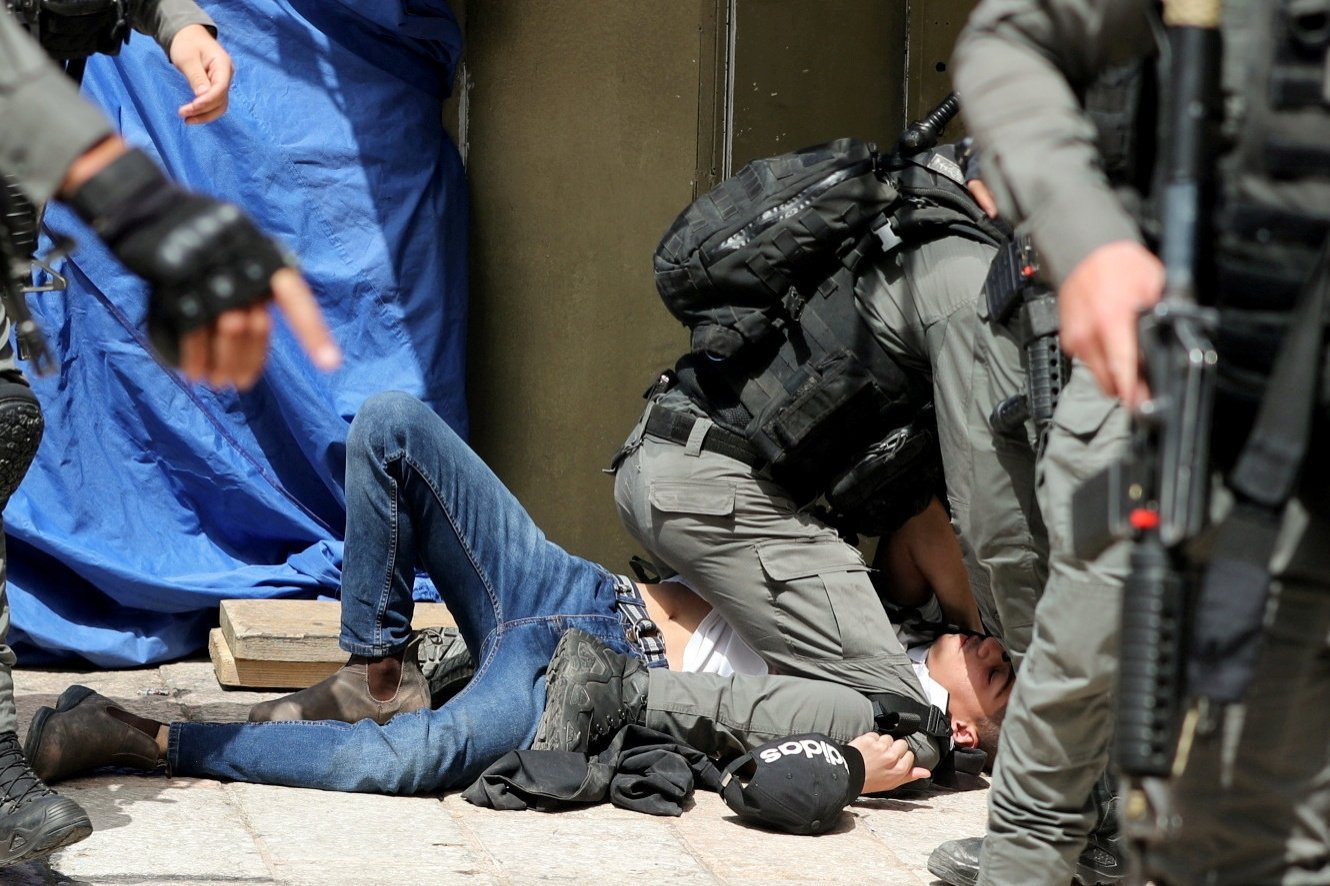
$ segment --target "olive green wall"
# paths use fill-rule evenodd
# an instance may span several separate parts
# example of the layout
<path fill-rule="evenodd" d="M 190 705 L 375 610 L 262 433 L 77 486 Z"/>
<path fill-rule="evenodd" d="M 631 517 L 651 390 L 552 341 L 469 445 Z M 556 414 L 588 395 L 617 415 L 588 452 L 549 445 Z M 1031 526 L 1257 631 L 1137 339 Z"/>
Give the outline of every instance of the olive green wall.
<path fill-rule="evenodd" d="M 734 32 L 732 138 L 734 171 L 748 161 L 848 135 L 882 143 L 894 142 L 904 122 L 905 85 L 902 76 L 907 34 L 907 4 L 878 0 L 750 0 L 737 4 Z"/>
<path fill-rule="evenodd" d="M 693 196 L 748 160 L 848 134 L 889 143 L 913 108 L 944 96 L 946 51 L 969 3 L 873 0 L 473 0 L 462 8 L 466 32 L 465 101 L 450 108 L 464 144 L 472 194 L 472 268 L 469 385 L 474 445 L 556 542 L 619 569 L 634 549 L 614 514 L 611 479 L 600 472 L 642 408 L 641 391 L 686 347 L 686 333 L 663 309 L 651 283 L 650 258 L 663 230 Z"/>

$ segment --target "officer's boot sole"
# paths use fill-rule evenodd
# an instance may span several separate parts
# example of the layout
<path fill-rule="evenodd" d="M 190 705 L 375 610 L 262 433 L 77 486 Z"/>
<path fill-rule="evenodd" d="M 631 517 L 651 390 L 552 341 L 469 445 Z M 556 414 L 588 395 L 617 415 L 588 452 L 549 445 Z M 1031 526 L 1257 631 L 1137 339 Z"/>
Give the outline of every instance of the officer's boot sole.
<path fill-rule="evenodd" d="M 38 402 L 26 385 L 0 381 L 0 503 L 6 503 L 26 475 L 43 435 L 44 419 Z"/>
<path fill-rule="evenodd" d="M 557 645 L 546 674 L 546 704 L 538 725 L 532 749 L 570 751 L 581 753 L 597 752 L 620 727 L 631 721 L 644 703 L 646 675 L 640 661 L 616 652 L 599 639 L 577 628 L 565 632 Z"/>
<path fill-rule="evenodd" d="M 546 674 L 546 705 L 538 724 L 532 749 L 586 752 L 590 741 L 589 726 L 594 710 L 594 704 L 585 685 L 567 680 L 567 671 L 574 666 L 574 648 L 585 646 L 572 629 L 561 637 Z M 598 662 L 599 667 L 585 667 L 587 680 L 602 676 L 608 676 L 610 669 Z"/>
<path fill-rule="evenodd" d="M 0 868 L 38 859 L 87 838 L 94 829 L 86 812 L 73 799 L 53 794 L 30 803 L 23 808 L 0 819 Z"/>

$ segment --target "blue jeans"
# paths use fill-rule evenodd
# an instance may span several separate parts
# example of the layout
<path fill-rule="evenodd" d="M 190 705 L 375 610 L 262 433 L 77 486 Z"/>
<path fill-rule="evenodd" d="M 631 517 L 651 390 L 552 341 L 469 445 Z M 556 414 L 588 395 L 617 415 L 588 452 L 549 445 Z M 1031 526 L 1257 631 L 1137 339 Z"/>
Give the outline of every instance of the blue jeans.
<path fill-rule="evenodd" d="M 371 722 L 174 723 L 170 727 L 168 763 L 171 773 L 333 790 L 406 794 L 464 786 L 504 753 L 530 744 L 545 701 L 545 668 L 562 633 L 574 626 L 597 636 L 619 651 L 633 654 L 615 606 L 614 579 L 599 566 L 572 555 L 550 542 L 489 468 L 429 409 L 407 394 L 389 393 L 370 398 L 352 423 L 347 442 L 347 520 L 343 575 L 343 647 L 353 653 L 380 655 L 401 649 L 409 638 L 415 563 L 423 562 L 479 664 L 470 685 L 441 708 L 400 715 L 383 726 Z"/>

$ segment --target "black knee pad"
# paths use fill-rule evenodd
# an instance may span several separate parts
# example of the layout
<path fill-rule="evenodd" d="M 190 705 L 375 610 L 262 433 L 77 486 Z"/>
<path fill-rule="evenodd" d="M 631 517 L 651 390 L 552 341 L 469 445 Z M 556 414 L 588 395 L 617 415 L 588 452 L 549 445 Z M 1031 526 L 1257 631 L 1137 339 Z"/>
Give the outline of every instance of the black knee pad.
<path fill-rule="evenodd" d="M 44 419 L 38 400 L 26 383 L 0 378 L 0 509 L 4 505 L 21 482 L 34 458 L 44 430 Z"/>

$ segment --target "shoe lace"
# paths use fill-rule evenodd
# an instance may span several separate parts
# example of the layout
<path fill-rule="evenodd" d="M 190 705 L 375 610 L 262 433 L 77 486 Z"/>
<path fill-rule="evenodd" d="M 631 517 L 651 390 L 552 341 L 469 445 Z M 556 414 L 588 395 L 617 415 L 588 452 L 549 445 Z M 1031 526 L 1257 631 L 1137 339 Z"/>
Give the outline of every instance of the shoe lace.
<path fill-rule="evenodd" d="M 436 666 L 443 661 L 452 643 L 452 638 L 457 635 L 455 629 L 451 631 L 441 628 L 432 627 L 419 630 L 414 640 L 417 645 L 420 666 L 423 670 L 432 666 Z"/>
<path fill-rule="evenodd" d="M 0 788 L 4 793 L 3 803 L 19 809 L 30 800 L 46 796 L 54 793 L 33 771 L 17 743 L 16 737 L 11 732 L 0 739 Z"/>
<path fill-rule="evenodd" d="M 417 663 L 426 679 L 433 685 L 437 681 L 447 681 L 460 678 L 463 673 L 475 669 L 470 653 L 456 628 L 444 628 L 432 627 L 419 630 L 413 641 L 416 646 Z"/>

